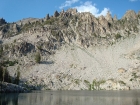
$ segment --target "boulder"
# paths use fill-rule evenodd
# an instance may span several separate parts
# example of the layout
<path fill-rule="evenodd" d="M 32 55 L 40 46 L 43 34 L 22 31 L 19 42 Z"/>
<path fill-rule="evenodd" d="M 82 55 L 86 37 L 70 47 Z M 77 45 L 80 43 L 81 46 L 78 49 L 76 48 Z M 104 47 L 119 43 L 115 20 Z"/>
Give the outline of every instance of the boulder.
<path fill-rule="evenodd" d="M 127 71 L 123 68 L 119 68 L 118 71 L 118 73 L 125 73 Z"/>

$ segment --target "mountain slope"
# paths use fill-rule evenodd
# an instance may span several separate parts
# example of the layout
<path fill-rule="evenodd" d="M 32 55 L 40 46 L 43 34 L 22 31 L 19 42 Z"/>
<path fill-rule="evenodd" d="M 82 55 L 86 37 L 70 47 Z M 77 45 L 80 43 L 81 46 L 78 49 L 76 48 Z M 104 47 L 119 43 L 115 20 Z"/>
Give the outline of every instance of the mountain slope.
<path fill-rule="evenodd" d="M 135 12 L 131 10 L 126 12 L 122 19 L 118 20 L 111 17 L 109 12 L 106 17 L 101 16 L 97 18 L 89 13 L 78 13 L 76 9 L 70 9 L 65 12 L 63 11 L 59 13 L 55 11 L 54 16 L 50 17 L 48 14 L 45 19 L 34 19 L 26 23 L 21 23 L 25 21 L 23 19 L 20 24 L 14 23 L 10 23 L 0 22 L 0 33 L 3 51 L 6 58 L 13 61 L 16 60 L 19 62 L 13 66 L 9 66 L 8 69 L 9 72 L 13 78 L 18 68 L 20 68 L 20 73 L 21 75 L 20 80 L 20 85 L 21 85 L 36 89 L 69 89 L 75 90 L 84 89 L 105 89 L 109 90 L 130 89 L 139 89 L 140 79 L 140 61 L 139 57 L 140 43 L 139 44 L 140 37 L 139 33 L 140 27 L 140 13 L 136 14 Z M 41 57 L 41 61 L 38 65 L 35 61 L 35 57 L 36 53 L 40 53 Z"/>

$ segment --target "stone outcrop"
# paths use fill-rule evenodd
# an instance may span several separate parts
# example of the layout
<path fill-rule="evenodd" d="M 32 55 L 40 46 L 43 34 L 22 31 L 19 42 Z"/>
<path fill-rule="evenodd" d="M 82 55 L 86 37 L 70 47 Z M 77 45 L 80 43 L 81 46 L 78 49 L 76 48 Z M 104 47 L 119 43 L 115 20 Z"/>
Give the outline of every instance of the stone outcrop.
<path fill-rule="evenodd" d="M 33 44 L 32 46 L 32 44 L 27 42 L 23 40 L 19 41 L 21 42 L 17 42 L 14 46 L 11 46 L 11 48 L 12 54 L 21 53 L 19 54 L 24 54 L 31 53 L 31 50 L 33 52 L 35 48 Z"/>
<path fill-rule="evenodd" d="M 6 24 L 0 27 L 0 36 L 2 36 L 2 38 L 7 38 L 15 35 L 20 31 L 20 27 L 15 23 L 11 23 L 13 24 Z"/>
<path fill-rule="evenodd" d="M 137 18 L 137 13 L 136 15 L 135 11 L 131 10 L 128 10 L 122 18 L 122 19 L 126 19 L 131 21 L 132 20 L 138 19 Z"/>
<path fill-rule="evenodd" d="M 77 13 L 77 9 L 75 8 L 73 9 L 68 9 L 67 12 L 72 14 L 73 15 Z"/>
<path fill-rule="evenodd" d="M 13 30 L 13 32 L 16 33 L 20 30 L 19 29 L 17 25 L 18 24 L 13 24 L 13 28 L 12 26 Z"/>
<path fill-rule="evenodd" d="M 106 17 L 105 17 L 108 22 L 112 23 L 113 22 L 112 17 L 109 11 L 108 10 Z"/>

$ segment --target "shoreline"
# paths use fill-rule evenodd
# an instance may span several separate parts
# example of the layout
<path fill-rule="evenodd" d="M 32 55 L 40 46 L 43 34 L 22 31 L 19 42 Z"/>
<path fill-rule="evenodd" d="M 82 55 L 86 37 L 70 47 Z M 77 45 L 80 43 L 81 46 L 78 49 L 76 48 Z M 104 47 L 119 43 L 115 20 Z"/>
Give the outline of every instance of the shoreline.
<path fill-rule="evenodd" d="M 30 90 L 26 88 L 15 84 L 4 82 L 0 82 L 0 93 L 25 93 L 30 92 Z"/>

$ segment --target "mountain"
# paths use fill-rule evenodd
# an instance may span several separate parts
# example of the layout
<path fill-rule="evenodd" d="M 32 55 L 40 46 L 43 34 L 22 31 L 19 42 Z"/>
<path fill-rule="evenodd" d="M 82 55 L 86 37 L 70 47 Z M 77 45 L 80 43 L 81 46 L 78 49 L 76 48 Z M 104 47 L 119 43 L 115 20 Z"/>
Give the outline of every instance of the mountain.
<path fill-rule="evenodd" d="M 1 56 L 1 62 L 7 62 L 6 67 L 12 79 L 16 78 L 17 72 L 20 72 L 20 78 L 19 85 L 33 89 L 46 89 L 59 90 L 57 89 L 66 90 L 83 90 L 87 89 L 94 90 L 94 89 L 117 90 L 140 89 L 140 52 L 140 12 L 136 13 L 132 10 L 127 11 L 125 15 L 121 19 L 117 19 L 117 16 L 112 17 L 109 11 L 106 16 L 102 16 L 96 17 L 88 12 L 84 12 L 80 13 L 75 9 L 67 9 L 69 10 L 60 12 L 55 11 L 53 16 L 46 15 L 46 17 L 41 19 L 31 18 L 24 19 L 17 22 L 11 23 L 7 23 L 4 19 L 0 19 L 0 28 Z"/>

